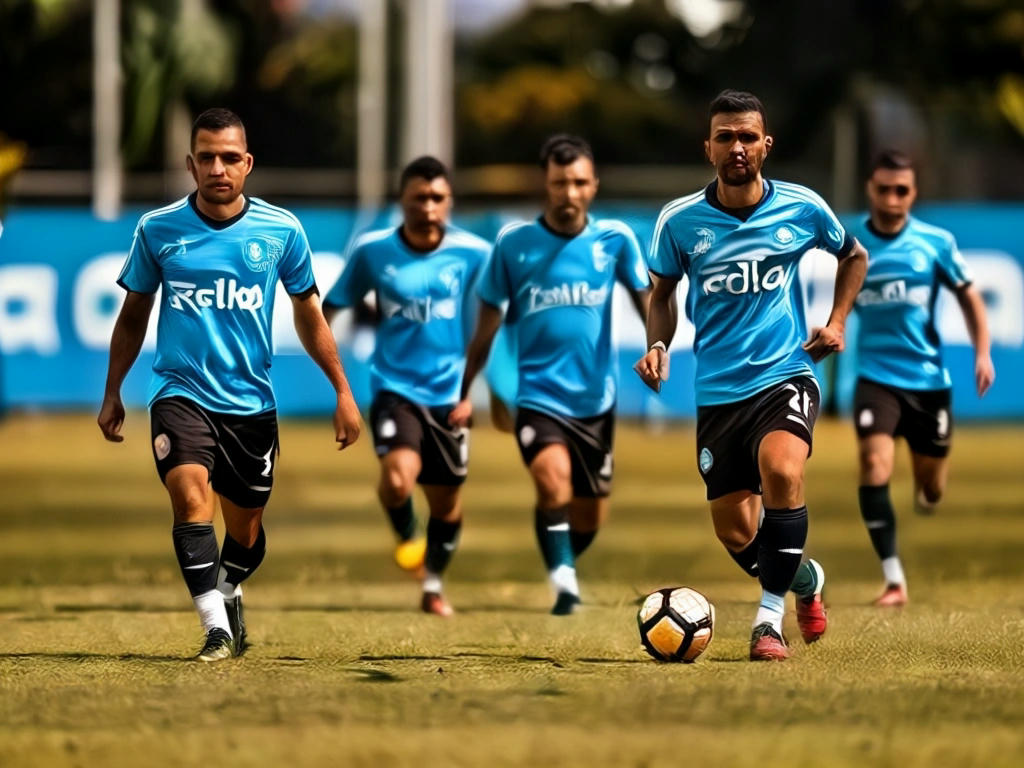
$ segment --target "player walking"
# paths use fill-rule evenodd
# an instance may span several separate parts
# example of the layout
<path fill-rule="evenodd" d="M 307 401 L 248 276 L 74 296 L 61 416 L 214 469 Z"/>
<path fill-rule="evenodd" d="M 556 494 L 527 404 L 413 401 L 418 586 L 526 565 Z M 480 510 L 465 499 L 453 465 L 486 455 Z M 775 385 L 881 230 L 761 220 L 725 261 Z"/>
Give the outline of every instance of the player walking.
<path fill-rule="evenodd" d="M 339 450 L 357 441 L 360 429 L 359 415 L 328 327 L 321 313 L 306 236 L 298 220 L 285 210 L 243 195 L 244 181 L 254 166 L 241 119 L 226 109 L 204 111 L 192 126 L 191 151 L 185 162 L 198 188 L 186 198 L 142 216 L 118 283 L 128 292 L 113 331 L 106 387 L 97 423 L 108 441 L 120 442 L 125 413 L 119 388 L 141 349 L 157 289 L 162 290 L 150 402 L 153 452 L 157 469 L 171 499 L 174 521 L 172 536 L 177 558 L 207 637 L 197 659 L 211 662 L 243 653 L 247 645 L 240 586 L 262 563 L 267 543 L 261 519 L 270 495 L 278 447 L 277 419 L 269 372 L 271 361 L 271 322 L 276 286 L 280 280 L 292 298 L 296 331 L 308 353 L 323 370 L 338 395 L 333 420 Z M 219 499 L 227 531 L 219 551 L 213 524 L 215 498 Z"/>
<path fill-rule="evenodd" d="M 828 623 L 820 596 L 825 574 L 816 560 L 800 564 L 809 525 L 804 495 L 804 473 L 821 394 L 811 364 L 842 348 L 845 321 L 864 276 L 868 253 L 845 231 L 824 200 L 803 186 L 764 179 L 760 170 L 774 140 L 767 134 L 764 107 L 752 93 L 726 90 L 711 101 L 709 138 L 705 142 L 706 157 L 716 168 L 717 178 L 703 190 L 665 205 L 656 224 L 650 262 L 654 283 L 647 329 L 649 351 L 636 367 L 643 380 L 656 389 L 668 375 L 668 349 L 677 325 L 676 286 L 685 275 L 689 280 L 685 312 L 695 326 L 697 429 L 697 464 L 706 485 L 716 535 L 742 569 L 761 581 L 762 598 L 753 623 L 751 660 L 783 660 L 789 655 L 782 633 L 785 593 L 791 588 L 797 595 L 797 618 L 804 641 L 813 642 L 823 634 Z M 823 248 L 839 257 L 834 304 L 826 327 L 814 329 L 808 342 L 798 267 L 799 260 L 811 248 Z"/>

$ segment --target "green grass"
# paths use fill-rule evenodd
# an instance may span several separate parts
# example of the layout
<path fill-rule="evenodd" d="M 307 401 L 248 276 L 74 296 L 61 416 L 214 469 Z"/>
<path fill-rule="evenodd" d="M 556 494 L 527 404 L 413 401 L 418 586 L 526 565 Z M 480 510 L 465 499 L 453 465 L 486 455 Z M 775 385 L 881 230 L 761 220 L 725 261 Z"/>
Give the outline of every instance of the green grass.
<path fill-rule="evenodd" d="M 200 645 L 199 629 L 172 552 L 166 499 L 152 466 L 145 414 L 131 414 L 125 445 L 105 444 L 88 416 L 9 416 L 0 430 L 0 766 L 366 765 L 750 766 L 1018 766 L 1024 764 L 1024 598 L 1019 567 L 1024 546 L 1024 430 L 1012 427 L 961 427 L 955 437 L 949 493 L 937 518 L 914 518 L 904 450 L 893 486 L 912 604 L 902 611 L 880 611 L 867 606 L 881 587 L 880 572 L 857 512 L 854 444 L 849 424 L 820 423 L 807 481 L 811 528 L 808 549 L 826 565 L 832 622 L 827 637 L 812 647 L 796 641 L 788 663 L 751 665 L 745 658 L 757 587 L 732 562 L 714 539 L 693 457 L 693 431 L 687 427 L 655 433 L 620 424 L 612 519 L 579 565 L 586 608 L 576 616 L 555 619 L 532 531 L 532 492 L 511 437 L 482 428 L 474 431 L 463 543 L 449 572 L 448 591 L 458 614 L 450 622 L 417 613 L 418 586 L 391 564 L 389 532 L 373 495 L 377 465 L 368 439 L 338 455 L 327 423 L 286 422 L 282 427 L 283 453 L 267 521 L 270 553 L 245 595 L 253 649 L 243 658 L 209 666 L 187 661 Z M 680 584 L 694 586 L 716 603 L 718 622 L 711 647 L 695 665 L 660 665 L 646 658 L 635 633 L 636 599 L 652 589 Z"/>

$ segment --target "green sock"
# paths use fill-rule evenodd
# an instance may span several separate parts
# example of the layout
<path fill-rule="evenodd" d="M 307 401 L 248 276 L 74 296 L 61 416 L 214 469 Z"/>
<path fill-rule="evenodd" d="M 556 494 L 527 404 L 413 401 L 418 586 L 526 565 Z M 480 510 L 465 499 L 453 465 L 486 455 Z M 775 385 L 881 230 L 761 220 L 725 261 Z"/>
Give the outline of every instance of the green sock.
<path fill-rule="evenodd" d="M 813 596 L 818 587 L 818 573 L 808 560 L 800 564 L 789 590 L 793 592 L 799 597 L 806 598 Z"/>

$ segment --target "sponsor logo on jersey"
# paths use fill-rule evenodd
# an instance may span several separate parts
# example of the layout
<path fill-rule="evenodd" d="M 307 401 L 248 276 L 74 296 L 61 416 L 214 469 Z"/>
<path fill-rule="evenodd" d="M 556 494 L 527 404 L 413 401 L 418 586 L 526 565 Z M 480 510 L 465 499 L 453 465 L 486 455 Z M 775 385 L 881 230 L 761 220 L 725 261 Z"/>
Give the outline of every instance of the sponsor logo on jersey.
<path fill-rule="evenodd" d="M 559 285 L 547 288 L 533 284 L 526 285 L 528 305 L 527 313 L 563 306 L 600 306 L 606 303 L 609 296 L 608 286 L 594 288 L 586 281 L 578 281 L 572 283 L 564 282 Z"/>
<path fill-rule="evenodd" d="M 932 288 L 928 285 L 908 287 L 905 280 L 900 279 L 884 282 L 877 288 L 863 288 L 856 298 L 856 303 L 860 306 L 868 306 L 888 304 L 906 304 L 926 307 L 929 302 Z"/>
<path fill-rule="evenodd" d="M 788 283 L 789 273 L 787 267 L 781 264 L 765 269 L 761 263 L 755 260 L 734 262 L 729 264 L 715 266 L 705 270 L 704 274 L 714 273 L 703 279 L 702 285 L 705 295 L 726 292 L 734 295 L 751 294 L 774 291 Z"/>
<path fill-rule="evenodd" d="M 240 310 L 253 311 L 263 308 L 264 298 L 261 286 L 257 284 L 249 287 L 239 285 L 235 279 L 217 278 L 212 287 L 200 287 L 194 283 L 178 281 L 167 281 L 172 293 L 168 296 L 168 304 L 171 308 L 184 311 L 186 307 L 199 314 L 202 309 L 211 308 L 227 310 Z"/>
<path fill-rule="evenodd" d="M 274 238 L 265 237 L 247 239 L 243 245 L 243 256 L 246 264 L 249 269 L 256 272 L 265 272 L 279 259 L 283 252 L 284 247 L 282 242 Z"/>

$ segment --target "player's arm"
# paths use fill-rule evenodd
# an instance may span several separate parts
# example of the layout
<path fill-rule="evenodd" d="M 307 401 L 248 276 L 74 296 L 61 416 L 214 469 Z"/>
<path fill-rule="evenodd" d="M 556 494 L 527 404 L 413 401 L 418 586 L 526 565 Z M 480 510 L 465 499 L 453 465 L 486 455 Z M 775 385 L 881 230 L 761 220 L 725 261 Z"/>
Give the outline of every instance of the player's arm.
<path fill-rule="evenodd" d="M 123 381 L 137 358 L 146 335 L 149 320 L 156 294 L 151 294 L 128 291 L 112 332 L 107 376 L 103 400 L 97 420 L 100 429 L 107 440 L 115 442 L 124 441 L 120 433 L 124 422 L 125 412 L 120 392 Z"/>
<path fill-rule="evenodd" d="M 648 352 L 635 364 L 634 369 L 645 383 L 656 392 L 660 392 L 661 383 L 669 379 L 669 358 L 668 351 L 678 323 L 678 305 L 676 294 L 679 278 L 661 276 L 651 273 L 653 288 L 649 293 L 646 329 Z"/>
<path fill-rule="evenodd" d="M 469 393 L 472 382 L 486 363 L 495 337 L 503 321 L 503 313 L 501 309 L 481 300 L 475 331 L 467 349 L 465 369 L 460 394 L 460 400 L 449 414 L 449 423 L 453 426 L 464 427 L 468 426 L 472 415 L 472 404 L 469 398 Z"/>
<path fill-rule="evenodd" d="M 292 295 L 294 325 L 298 336 L 305 350 L 324 372 L 336 393 L 336 405 L 333 420 L 340 451 L 357 441 L 360 433 L 360 415 L 342 366 L 335 342 L 320 305 L 319 297 L 314 287 L 303 293 Z"/>
<path fill-rule="evenodd" d="M 978 396 L 984 396 L 995 380 L 995 371 L 991 356 L 991 344 L 984 301 L 978 290 L 969 283 L 957 288 L 955 293 L 966 323 L 967 328 L 975 350 L 975 379 Z"/>
<path fill-rule="evenodd" d="M 867 250 L 854 238 L 852 247 L 839 261 L 836 276 L 833 305 L 826 327 L 812 329 L 810 339 L 802 346 L 814 362 L 818 362 L 834 352 L 841 352 L 845 347 L 844 337 L 846 320 L 853 308 L 856 297 L 862 286 L 866 274 L 868 262 Z"/>
<path fill-rule="evenodd" d="M 648 316 L 651 298 L 651 289 L 642 289 L 638 290 L 631 287 L 627 286 L 627 291 L 634 307 L 642 322 L 646 325 Z"/>

